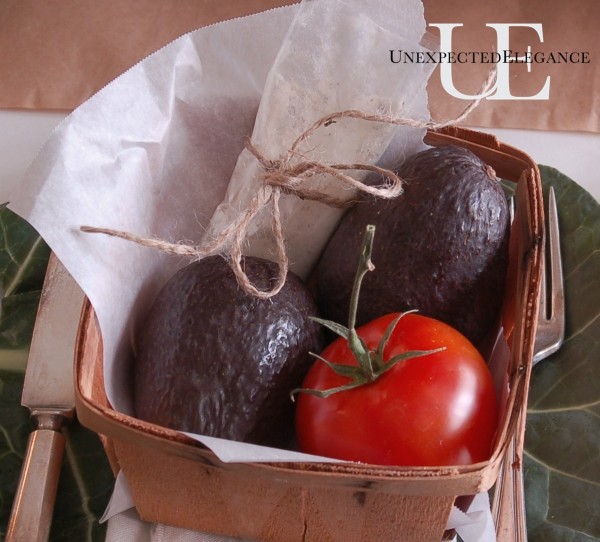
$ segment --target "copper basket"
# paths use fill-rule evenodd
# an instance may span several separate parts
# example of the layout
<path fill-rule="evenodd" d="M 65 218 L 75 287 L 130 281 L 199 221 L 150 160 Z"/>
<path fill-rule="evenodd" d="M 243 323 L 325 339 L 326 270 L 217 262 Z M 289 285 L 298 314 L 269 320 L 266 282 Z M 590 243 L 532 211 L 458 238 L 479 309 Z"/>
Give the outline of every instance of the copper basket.
<path fill-rule="evenodd" d="M 516 212 L 512 227 L 509 272 L 503 315 L 504 328 L 511 346 L 509 374 L 510 393 L 489 461 L 466 466 L 413 468 L 323 463 L 222 463 L 212 452 L 182 433 L 139 420 L 114 410 L 108 402 L 104 391 L 102 339 L 93 308 L 87 301 L 81 318 L 75 364 L 76 409 L 81 423 L 101 435 L 114 470 L 122 469 L 128 481 L 137 510 L 144 520 L 169 524 L 184 528 L 255 540 L 280 542 L 315 541 L 438 541 L 443 538 L 451 508 L 457 496 L 473 495 L 489 489 L 494 485 L 509 439 L 517 429 L 517 418 L 526 405 L 535 335 L 543 241 L 543 209 L 540 174 L 534 161 L 520 150 L 500 143 L 494 136 L 456 127 L 428 133 L 425 140 L 430 145 L 454 144 L 468 148 L 494 169 L 499 177 L 516 183 Z"/>

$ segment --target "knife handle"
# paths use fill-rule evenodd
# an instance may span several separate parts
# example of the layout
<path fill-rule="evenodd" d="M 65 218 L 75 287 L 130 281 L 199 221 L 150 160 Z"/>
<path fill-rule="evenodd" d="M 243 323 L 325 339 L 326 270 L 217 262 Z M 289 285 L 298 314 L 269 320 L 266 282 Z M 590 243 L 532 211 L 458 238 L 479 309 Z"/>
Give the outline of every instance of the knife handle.
<path fill-rule="evenodd" d="M 33 412 L 32 417 L 36 424 L 36 428 L 29 436 L 26 452 L 8 526 L 5 542 L 40 542 L 48 540 L 65 444 L 65 437 L 61 430 L 70 420 L 69 413 L 55 412 Z"/>
<path fill-rule="evenodd" d="M 521 410 L 518 417 L 515 433 L 510 440 L 500 469 L 493 502 L 494 514 L 496 521 L 497 542 L 527 542 L 528 538 L 526 520 L 525 499 L 524 495 L 522 453 L 523 446 L 522 439 L 525 429 L 526 417 L 526 410 Z"/>

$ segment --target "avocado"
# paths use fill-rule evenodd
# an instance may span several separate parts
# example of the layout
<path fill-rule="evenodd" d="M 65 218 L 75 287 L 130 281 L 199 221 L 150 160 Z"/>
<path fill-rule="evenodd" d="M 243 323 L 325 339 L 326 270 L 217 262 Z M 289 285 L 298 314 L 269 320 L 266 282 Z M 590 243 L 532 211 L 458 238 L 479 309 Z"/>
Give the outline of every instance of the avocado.
<path fill-rule="evenodd" d="M 368 223 L 376 226 L 377 237 L 371 258 L 376 270 L 364 279 L 357 319 L 359 325 L 390 312 L 416 310 L 423 314 L 443 321 L 460 331 L 479 349 L 498 320 L 508 263 L 509 213 L 505 194 L 492 169 L 470 151 L 459 146 L 448 145 L 427 149 L 409 157 L 396 171 L 404 181 L 404 193 L 392 200 L 364 199 L 356 204 L 344 215 L 326 247 L 316 268 L 317 302 L 323 317 L 342 323 L 347 321 L 349 302 L 363 234 Z"/>
<path fill-rule="evenodd" d="M 138 418 L 160 425 L 183 431 L 270 446 L 287 446 L 293 435 L 293 405 L 289 393 L 300 385 L 312 361 L 309 351 L 319 352 L 323 348 L 321 327 L 308 318 L 317 314 L 316 304 L 302 281 L 290 271 L 282 290 L 273 298 L 262 300 L 246 293 L 239 287 L 230 265 L 221 256 L 212 256 L 187 265 L 175 274 L 159 292 L 137 336 L 134 370 L 134 409 Z M 278 268 L 274 262 L 247 256 L 242 264 L 249 278 L 258 288 L 267 289 L 277 276 Z"/>

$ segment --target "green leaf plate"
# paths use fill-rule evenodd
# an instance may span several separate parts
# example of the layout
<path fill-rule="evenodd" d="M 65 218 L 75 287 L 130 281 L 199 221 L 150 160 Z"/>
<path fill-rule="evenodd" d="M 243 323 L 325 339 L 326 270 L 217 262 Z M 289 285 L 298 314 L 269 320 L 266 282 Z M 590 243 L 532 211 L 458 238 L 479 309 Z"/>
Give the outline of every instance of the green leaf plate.
<path fill-rule="evenodd" d="M 36 231 L 24 220 L 4 206 L 0 206 L 0 367 L 7 369 L 24 370 L 31 337 L 49 254 L 49 248 Z"/>
<path fill-rule="evenodd" d="M 592 196 L 560 172 L 550 167 L 540 166 L 545 192 L 550 185 L 555 187 L 558 203 L 565 284 L 566 312 L 566 341 L 559 351 L 536 366 L 533 371 L 529 400 L 525 442 L 525 480 L 529 541 L 583 542 L 600 540 L 600 207 Z"/>

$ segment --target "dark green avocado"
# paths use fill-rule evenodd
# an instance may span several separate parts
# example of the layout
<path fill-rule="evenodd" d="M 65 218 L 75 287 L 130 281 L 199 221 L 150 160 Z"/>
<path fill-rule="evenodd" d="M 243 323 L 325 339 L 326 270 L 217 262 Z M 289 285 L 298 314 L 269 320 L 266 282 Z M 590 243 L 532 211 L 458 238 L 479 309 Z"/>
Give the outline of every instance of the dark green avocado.
<path fill-rule="evenodd" d="M 403 194 L 393 200 L 367 200 L 359 202 L 345 214 L 323 253 L 316 271 L 318 305 L 324 317 L 343 323 L 347 321 L 349 302 L 362 238 L 368 223 L 377 226 L 372 260 L 376 270 L 366 276 L 363 283 L 357 318 L 358 325 L 390 312 L 416 309 L 422 314 L 439 319 L 455 327 L 479 347 L 497 321 L 501 307 L 508 260 L 509 214 L 505 194 L 492 169 L 466 148 L 449 145 L 425 150 L 407 159 L 397 172 L 405 182 Z"/>
<path fill-rule="evenodd" d="M 312 361 L 309 351 L 319 352 L 323 347 L 320 327 L 308 318 L 317 314 L 315 303 L 302 281 L 292 273 L 288 273 L 287 281 L 280 293 L 268 300 L 260 300 L 243 292 L 227 262 L 217 255 L 188 265 L 173 276 L 159 293 L 138 335 L 134 373 L 134 406 L 137 417 L 156 424 L 184 431 L 264 445 L 285 446 L 293 435 L 293 406 L 289 393 L 300 384 Z M 248 256 L 242 264 L 250 280 L 259 288 L 267 289 L 277 276 L 277 264 Z"/>

